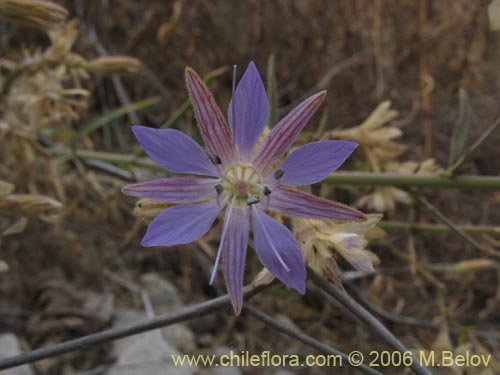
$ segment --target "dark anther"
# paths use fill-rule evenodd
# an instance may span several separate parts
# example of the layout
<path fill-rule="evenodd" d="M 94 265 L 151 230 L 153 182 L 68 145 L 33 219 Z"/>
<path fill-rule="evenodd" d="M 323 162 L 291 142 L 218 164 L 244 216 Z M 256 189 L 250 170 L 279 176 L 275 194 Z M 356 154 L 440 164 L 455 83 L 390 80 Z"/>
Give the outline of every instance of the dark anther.
<path fill-rule="evenodd" d="M 274 178 L 278 180 L 279 179 L 283 176 L 285 172 L 282 168 L 278 168 L 274 173 Z"/>
<path fill-rule="evenodd" d="M 247 205 L 252 205 L 260 202 L 260 200 L 259 196 L 255 195 L 250 196 L 247 200 Z"/>
<path fill-rule="evenodd" d="M 217 155 L 213 155 L 212 158 L 213 163 L 217 165 L 223 164 L 222 163 L 221 158 Z"/>
<path fill-rule="evenodd" d="M 215 189 L 218 195 L 221 195 L 223 193 L 224 189 L 222 185 L 221 184 L 217 184 L 216 186 L 215 184 Z"/>
<path fill-rule="evenodd" d="M 271 190 L 268 186 L 264 186 L 263 192 L 265 196 L 269 196 L 270 195 L 272 191 Z"/>

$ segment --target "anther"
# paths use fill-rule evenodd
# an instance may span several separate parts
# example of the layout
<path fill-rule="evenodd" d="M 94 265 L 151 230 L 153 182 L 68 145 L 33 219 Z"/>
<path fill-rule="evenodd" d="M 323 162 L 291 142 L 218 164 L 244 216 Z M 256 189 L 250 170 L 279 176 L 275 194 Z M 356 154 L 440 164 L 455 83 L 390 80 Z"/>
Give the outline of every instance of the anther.
<path fill-rule="evenodd" d="M 249 206 L 260 202 L 260 200 L 259 196 L 255 195 L 250 196 L 247 200 L 247 205 L 249 205 Z"/>
<path fill-rule="evenodd" d="M 284 169 L 280 168 L 278 168 L 274 173 L 274 178 L 278 180 L 283 176 L 285 172 Z"/>
<path fill-rule="evenodd" d="M 217 155 L 213 155 L 212 158 L 213 163 L 217 165 L 223 164 L 222 163 L 221 158 Z"/>
<path fill-rule="evenodd" d="M 218 195 L 221 195 L 223 193 L 224 189 L 222 185 L 221 184 L 217 184 L 216 186 L 215 184 L 215 189 Z"/>
<path fill-rule="evenodd" d="M 272 191 L 271 190 L 268 186 L 264 186 L 263 192 L 265 196 L 269 196 L 270 195 Z"/>

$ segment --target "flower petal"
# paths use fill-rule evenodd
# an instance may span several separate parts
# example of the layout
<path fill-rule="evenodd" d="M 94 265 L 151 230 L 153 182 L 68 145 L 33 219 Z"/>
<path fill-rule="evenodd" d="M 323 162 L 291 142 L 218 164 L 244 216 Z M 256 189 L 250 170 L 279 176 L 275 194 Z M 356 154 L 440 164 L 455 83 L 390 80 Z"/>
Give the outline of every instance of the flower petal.
<path fill-rule="evenodd" d="M 255 206 L 252 206 L 253 230 L 254 241 L 256 252 L 262 264 L 275 276 L 285 284 L 293 288 L 301 294 L 305 294 L 305 285 L 306 273 L 303 256 L 298 243 L 292 233 L 282 224 L 272 218 Z"/>
<path fill-rule="evenodd" d="M 168 208 L 159 214 L 149 226 L 147 231 L 140 245 L 147 247 L 158 246 L 169 246 L 189 243 L 198 239 L 205 235 L 208 231 L 217 217 L 220 211 L 219 205 L 215 203 L 205 204 L 181 205 Z"/>
<path fill-rule="evenodd" d="M 252 162 L 259 167 L 265 173 L 279 157 L 284 154 L 293 143 L 300 132 L 322 103 L 327 91 L 322 91 L 308 98 L 301 103 L 276 125 L 270 133 L 264 142 L 259 148 Z"/>
<path fill-rule="evenodd" d="M 358 145 L 354 142 L 340 141 L 320 141 L 307 144 L 298 148 L 289 154 L 285 160 L 277 167 L 284 171 L 283 177 L 280 178 L 280 183 L 286 185 L 308 185 L 313 184 L 322 180 L 339 168 L 350 155 Z"/>
<path fill-rule="evenodd" d="M 228 112 L 228 119 L 231 130 L 236 143 L 239 148 L 241 157 L 245 160 L 247 160 L 264 129 L 269 118 L 269 104 L 262 79 L 254 63 L 250 62 L 234 93 L 232 100 L 229 105 Z"/>
<path fill-rule="evenodd" d="M 209 90 L 203 81 L 193 69 L 187 67 L 186 72 L 186 78 L 187 86 L 199 127 L 205 143 L 212 154 L 220 157 L 223 167 L 228 166 L 234 157 L 234 147 L 231 132 L 219 108 Z"/>
<path fill-rule="evenodd" d="M 347 221 L 366 220 L 366 216 L 362 213 L 348 206 L 287 187 L 282 186 L 272 192 L 270 196 L 269 210 L 287 215 L 315 219 L 320 219 L 343 221 Z"/>
<path fill-rule="evenodd" d="M 248 242 L 249 230 L 249 214 L 248 209 L 241 209 L 235 207 L 230 217 L 228 217 L 229 220 L 226 234 L 221 240 L 223 262 L 226 285 L 227 290 L 231 298 L 231 302 L 236 315 L 239 315 L 242 309 L 243 299 L 242 291 L 245 261 Z"/>
<path fill-rule="evenodd" d="M 211 200 L 215 200 L 217 197 L 215 186 L 217 180 L 206 178 L 182 177 L 175 177 L 173 178 L 166 178 L 145 182 L 126 185 L 122 190 L 127 195 L 144 197 L 172 203 L 182 203 L 197 202 Z"/>
<path fill-rule="evenodd" d="M 142 126 L 133 126 L 132 130 L 136 138 L 150 158 L 162 167 L 171 172 L 178 173 L 189 173 L 201 175 L 218 176 L 219 172 L 200 146 L 191 138 L 184 133 L 173 129 L 155 129 Z"/>

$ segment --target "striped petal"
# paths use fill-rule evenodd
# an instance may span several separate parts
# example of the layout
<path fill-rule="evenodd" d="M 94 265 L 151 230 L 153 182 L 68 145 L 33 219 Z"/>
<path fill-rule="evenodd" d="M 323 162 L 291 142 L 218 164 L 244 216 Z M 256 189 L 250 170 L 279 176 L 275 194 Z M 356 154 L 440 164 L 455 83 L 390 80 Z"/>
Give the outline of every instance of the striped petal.
<path fill-rule="evenodd" d="M 235 154 L 231 132 L 219 108 L 207 87 L 203 81 L 193 69 L 187 67 L 186 72 L 186 78 L 187 86 L 199 127 L 205 143 L 212 154 L 217 156 L 221 159 L 223 168 L 228 166 L 233 159 Z"/>
<path fill-rule="evenodd" d="M 221 249 L 222 253 L 225 279 L 227 290 L 231 298 L 231 302 L 236 315 L 240 314 L 243 303 L 243 296 L 242 292 L 245 261 L 247 249 L 249 232 L 249 213 L 247 208 L 242 209 L 238 208 L 234 208 L 230 216 L 226 218 L 228 220 L 226 233 L 221 239 Z"/>
<path fill-rule="evenodd" d="M 267 172 L 274 162 L 288 150 L 295 140 L 298 135 L 322 103 L 326 94 L 325 90 L 306 99 L 293 110 L 275 126 L 257 152 L 252 161 L 255 165 L 259 167 L 261 171 Z"/>
<path fill-rule="evenodd" d="M 280 179 L 281 184 L 294 186 L 301 185 L 303 186 L 313 184 L 322 180 L 339 168 L 350 155 L 358 145 L 354 142 L 340 141 L 320 141 L 307 144 L 298 148 L 289 154 L 285 160 L 277 167 L 285 172 Z M 273 173 L 268 177 L 272 178 Z"/>
<path fill-rule="evenodd" d="M 252 209 L 253 235 L 256 252 L 262 264 L 267 269 L 283 283 L 295 289 L 299 294 L 305 294 L 305 285 L 306 273 L 303 256 L 298 243 L 292 233 L 283 225 L 266 214 L 254 205 Z"/>
<path fill-rule="evenodd" d="M 238 147 L 243 160 L 247 160 L 264 129 L 267 123 L 269 116 L 269 104 L 262 79 L 254 63 L 250 62 L 234 93 L 228 109 L 228 120 L 233 136 Z"/>
<path fill-rule="evenodd" d="M 178 173 L 218 176 L 219 173 L 216 167 L 208 157 L 200 146 L 191 138 L 184 133 L 173 129 L 155 129 L 142 126 L 133 126 L 132 130 L 136 138 L 150 158 L 162 167 L 171 172 Z"/>
<path fill-rule="evenodd" d="M 170 246 L 189 243 L 194 241 L 200 238 L 206 234 L 219 214 L 220 208 L 218 204 L 214 203 L 208 204 L 194 204 L 173 206 L 162 211 L 153 221 L 149 226 L 145 236 L 141 241 L 141 245 L 146 247 L 159 246 Z"/>
<path fill-rule="evenodd" d="M 122 190 L 127 195 L 144 197 L 172 203 L 183 203 L 207 201 L 216 199 L 217 195 L 215 188 L 217 180 L 205 178 L 183 177 L 177 177 L 173 178 L 166 178 L 139 183 L 126 185 Z"/>
<path fill-rule="evenodd" d="M 269 210 L 291 216 L 315 219 L 322 219 L 338 221 L 352 221 L 367 220 L 366 216 L 362 213 L 348 206 L 303 192 L 288 187 L 282 186 L 272 192 L 270 196 Z"/>

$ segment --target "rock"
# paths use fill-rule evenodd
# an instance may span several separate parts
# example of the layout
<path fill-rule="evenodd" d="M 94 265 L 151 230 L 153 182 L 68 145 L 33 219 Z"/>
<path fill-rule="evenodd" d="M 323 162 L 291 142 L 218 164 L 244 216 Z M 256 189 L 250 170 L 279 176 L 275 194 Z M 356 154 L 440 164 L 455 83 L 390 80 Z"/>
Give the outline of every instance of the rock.
<path fill-rule="evenodd" d="M 118 375 L 138 373 L 142 375 L 194 375 L 198 367 L 186 365 L 184 366 L 174 366 L 171 356 L 176 355 L 182 356 L 183 355 L 172 345 L 163 339 L 161 331 L 155 330 L 124 338 L 116 341 L 113 349 L 116 361 L 112 367 L 107 371 L 106 375 Z M 124 310 L 115 310 L 115 327 L 133 324 L 145 320 L 147 315 L 136 310 Z"/>
<path fill-rule="evenodd" d="M 93 292 L 87 292 L 84 304 L 83 309 L 86 313 L 98 316 L 101 320 L 105 322 L 109 322 L 112 316 L 114 309 L 114 295 L 111 293 L 100 294 Z"/>
<path fill-rule="evenodd" d="M 0 334 L 0 359 L 11 357 L 17 355 L 22 354 L 21 346 L 19 341 L 17 337 L 13 334 L 10 333 Z M 32 375 L 33 373 L 32 367 L 27 364 L 21 366 L 1 371 L 2 375 Z"/>
<path fill-rule="evenodd" d="M 161 331 L 166 341 L 172 344 L 181 351 L 185 353 L 194 353 L 197 349 L 197 347 L 194 334 L 187 326 L 182 323 L 178 323 L 162 328 Z"/>
<path fill-rule="evenodd" d="M 165 279 L 161 278 L 157 273 L 148 273 L 141 276 L 142 285 L 148 293 L 155 311 L 158 314 L 178 309 L 183 307 L 183 304 L 177 289 L 174 285 Z"/>
<path fill-rule="evenodd" d="M 183 307 L 182 301 L 176 287 L 168 281 L 162 278 L 156 273 L 147 273 L 141 277 L 142 283 L 150 298 L 152 306 L 156 314 L 160 314 L 179 309 Z M 162 333 L 165 339 L 183 352 L 188 353 L 195 352 L 197 348 L 194 335 L 185 323 L 178 323 L 173 325 L 162 328 Z"/>
<path fill-rule="evenodd" d="M 281 370 L 277 370 L 273 375 L 294 375 L 296 374 L 292 372 L 287 370 L 279 369 Z"/>
<path fill-rule="evenodd" d="M 219 366 L 215 367 L 210 367 L 208 373 L 212 375 L 241 375 L 242 373 L 239 367 L 235 366 L 228 366 L 226 367 Z M 230 355 L 231 351 L 236 355 L 238 355 L 242 352 L 234 348 L 226 347 L 220 347 L 216 349 L 214 354 L 218 357 L 222 355 Z"/>

